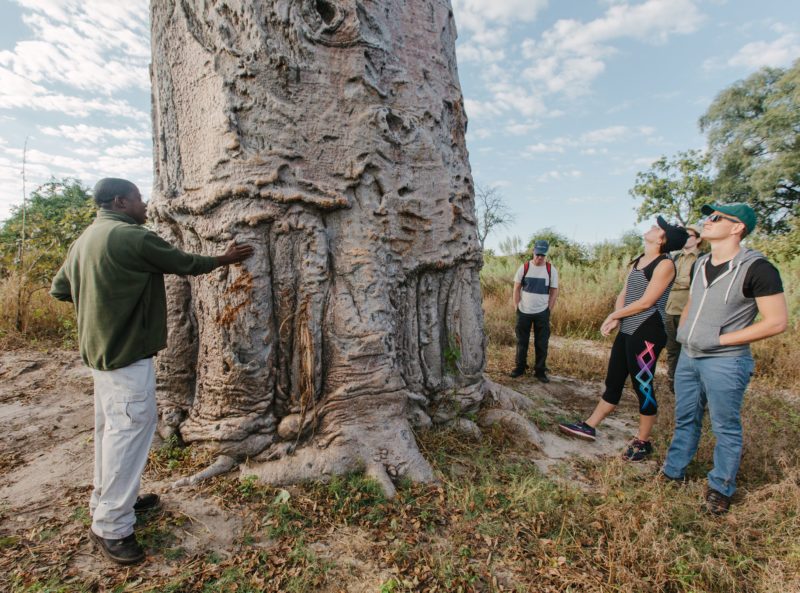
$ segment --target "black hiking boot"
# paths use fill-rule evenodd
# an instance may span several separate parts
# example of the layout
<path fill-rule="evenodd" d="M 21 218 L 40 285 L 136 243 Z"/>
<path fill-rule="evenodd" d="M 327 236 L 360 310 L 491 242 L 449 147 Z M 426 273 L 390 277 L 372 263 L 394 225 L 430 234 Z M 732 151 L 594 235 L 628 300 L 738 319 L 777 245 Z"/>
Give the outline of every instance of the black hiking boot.
<path fill-rule="evenodd" d="M 715 515 L 722 515 L 728 512 L 731 504 L 731 497 L 725 495 L 709 487 L 706 492 L 706 505 L 705 507 L 708 512 Z"/>
<path fill-rule="evenodd" d="M 653 450 L 652 445 L 650 441 L 643 441 L 637 438 L 634 438 L 623 455 L 623 459 L 632 462 L 639 462 L 644 460 L 652 454 Z"/>
<path fill-rule="evenodd" d="M 516 378 L 521 376 L 525 373 L 525 369 L 522 369 L 516 368 L 508 375 L 512 378 Z"/>
<path fill-rule="evenodd" d="M 535 374 L 535 378 L 539 381 L 546 384 L 550 382 L 550 380 L 546 373 L 542 372 L 541 373 L 537 373 Z"/>
<path fill-rule="evenodd" d="M 90 538 L 100 549 L 104 556 L 116 563 L 123 565 L 129 565 L 141 562 L 145 557 L 144 551 L 133 533 L 126 537 L 121 539 L 109 539 L 103 538 L 94 533 L 90 528 L 89 532 Z"/>
<path fill-rule="evenodd" d="M 144 513 L 157 510 L 161 508 L 161 502 L 159 496 L 154 493 L 147 493 L 138 497 L 134 505 L 134 513 Z"/>

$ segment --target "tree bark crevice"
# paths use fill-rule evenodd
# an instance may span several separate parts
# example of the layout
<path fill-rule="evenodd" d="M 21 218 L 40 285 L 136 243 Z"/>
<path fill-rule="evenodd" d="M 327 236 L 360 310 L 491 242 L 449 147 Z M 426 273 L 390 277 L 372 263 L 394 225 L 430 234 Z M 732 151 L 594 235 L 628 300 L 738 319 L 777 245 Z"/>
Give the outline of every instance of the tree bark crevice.
<path fill-rule="evenodd" d="M 448 0 L 366 3 L 350 0 L 273 0 L 258 3 L 188 0 L 151 0 L 155 174 L 151 213 L 158 230 L 187 250 L 216 255 L 232 240 L 253 244 L 256 254 L 242 265 L 187 280 L 168 279 L 170 343 L 158 360 L 162 430 L 219 452 L 218 460 L 203 476 L 250 458 L 245 469 L 276 485 L 361 469 L 376 479 L 389 494 L 398 478 L 433 481 L 433 471 L 418 449 L 412 428 L 452 423 L 478 435 L 477 426 L 458 420 L 477 413 L 487 396 L 483 383 L 486 350 L 479 280 L 481 258 L 472 200 L 472 182 L 465 140 L 466 122 L 455 62 L 455 28 Z"/>

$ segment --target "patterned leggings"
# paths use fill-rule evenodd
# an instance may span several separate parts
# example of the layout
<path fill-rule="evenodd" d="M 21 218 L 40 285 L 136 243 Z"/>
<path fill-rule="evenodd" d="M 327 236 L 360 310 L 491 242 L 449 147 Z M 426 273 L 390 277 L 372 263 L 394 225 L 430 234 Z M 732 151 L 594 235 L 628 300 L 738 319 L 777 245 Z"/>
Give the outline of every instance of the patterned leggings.
<path fill-rule="evenodd" d="M 639 400 L 640 415 L 649 416 L 656 415 L 658 407 L 656 399 L 653 380 L 656 362 L 661 351 L 666 343 L 666 333 L 659 313 L 655 312 L 631 335 L 618 333 L 611 350 L 605 383 L 606 387 L 602 399 L 615 406 L 619 403 L 626 380 L 630 375 L 633 388 Z"/>

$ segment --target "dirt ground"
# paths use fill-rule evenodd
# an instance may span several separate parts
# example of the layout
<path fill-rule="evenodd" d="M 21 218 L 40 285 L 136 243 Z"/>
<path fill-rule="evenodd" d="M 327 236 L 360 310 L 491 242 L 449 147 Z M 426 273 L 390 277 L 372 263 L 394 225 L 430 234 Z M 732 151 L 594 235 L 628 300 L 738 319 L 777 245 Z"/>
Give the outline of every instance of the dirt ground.
<path fill-rule="evenodd" d="M 163 497 L 166 518 L 159 519 L 171 529 L 168 537 L 154 529 L 146 563 L 131 569 L 118 568 L 100 556 L 87 537 L 89 519 L 87 505 L 91 488 L 93 453 L 92 379 L 75 351 L 38 352 L 31 350 L 0 353 L 0 417 L 2 452 L 0 456 L 0 572 L 6 573 L 19 561 L 21 548 L 25 546 L 26 558 L 41 558 L 41 569 L 52 571 L 55 564 L 64 583 L 95 584 L 94 590 L 105 590 L 103 584 L 138 575 L 144 587 L 154 576 L 166 577 L 190 570 L 198 557 L 212 553 L 222 558 L 235 553 L 249 518 L 225 504 L 218 491 L 200 486 L 172 490 L 169 484 L 180 476 L 147 471 L 142 491 L 155 491 Z M 542 385 L 529 378 L 502 381 L 539 402 L 538 415 L 532 419 L 542 429 L 545 440 L 545 453 L 531 453 L 531 460 L 544 472 L 581 484 L 580 467 L 598 456 L 618 455 L 634 432 L 635 406 L 630 400 L 604 425 L 601 438 L 593 445 L 559 436 L 556 422 L 585 415 L 594 405 L 600 392 L 598 385 L 554 376 L 551 384 Z M 346 572 L 347 591 L 378 591 L 386 576 L 373 559 L 361 552 L 369 535 L 353 528 L 328 533 L 322 542 L 307 542 L 319 556 L 335 558 L 338 569 Z M 268 550 L 273 543 L 265 539 L 254 543 Z M 642 467 L 642 471 L 654 471 L 655 467 Z M 126 591 L 138 590 L 128 585 Z"/>

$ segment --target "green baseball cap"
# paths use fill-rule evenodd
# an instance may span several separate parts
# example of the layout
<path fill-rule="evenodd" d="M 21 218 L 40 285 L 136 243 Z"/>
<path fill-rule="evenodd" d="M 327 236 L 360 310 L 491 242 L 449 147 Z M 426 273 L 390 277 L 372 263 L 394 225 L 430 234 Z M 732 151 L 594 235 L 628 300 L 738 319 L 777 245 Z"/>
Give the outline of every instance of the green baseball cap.
<path fill-rule="evenodd" d="M 755 227 L 757 222 L 757 217 L 755 212 L 752 207 L 744 203 L 731 203 L 729 204 L 707 204 L 701 207 L 701 213 L 707 216 L 716 211 L 735 217 L 745 225 L 747 233 L 745 234 L 750 234 Z"/>

